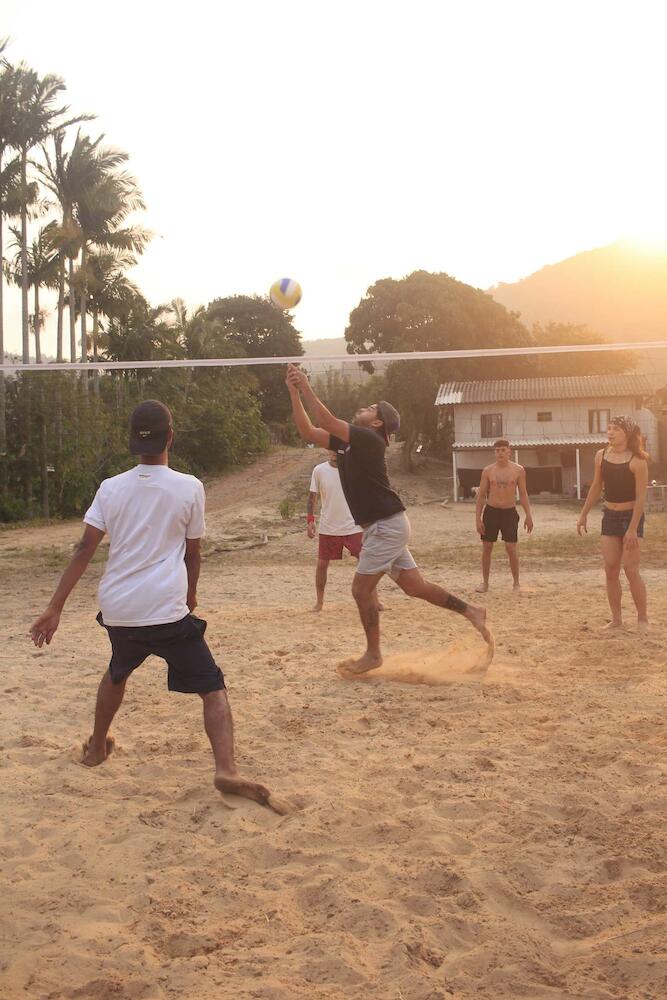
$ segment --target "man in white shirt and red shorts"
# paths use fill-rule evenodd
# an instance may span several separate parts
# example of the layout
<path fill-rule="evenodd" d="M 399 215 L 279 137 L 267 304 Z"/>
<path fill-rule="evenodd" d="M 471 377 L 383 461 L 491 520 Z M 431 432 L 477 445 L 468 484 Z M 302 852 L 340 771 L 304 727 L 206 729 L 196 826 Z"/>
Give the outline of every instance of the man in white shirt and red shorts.
<path fill-rule="evenodd" d="M 318 548 L 318 558 L 316 572 L 316 603 L 312 611 L 318 612 L 322 610 L 328 571 L 329 562 L 333 560 L 342 560 L 344 548 L 355 558 L 359 558 L 362 545 L 363 529 L 355 523 L 344 495 L 337 467 L 337 452 L 329 450 L 327 461 L 317 465 L 313 470 L 311 479 L 307 510 L 307 533 L 310 540 L 316 535 L 315 513 L 318 494 L 321 501 Z"/>
<path fill-rule="evenodd" d="M 168 453 L 173 440 L 172 416 L 166 406 L 157 400 L 147 400 L 133 410 L 130 428 L 130 451 L 140 459 L 136 467 L 102 482 L 84 518 L 84 534 L 45 612 L 31 625 L 31 636 L 36 646 L 50 643 L 58 627 L 64 604 L 84 572 L 106 532 L 109 536 L 109 556 L 98 590 L 100 611 L 96 620 L 108 633 L 112 652 L 110 664 L 98 688 L 93 735 L 84 743 L 82 764 L 91 767 L 104 763 L 114 747 L 108 729 L 122 702 L 129 675 L 151 654 L 164 659 L 168 666 L 168 690 L 199 695 L 203 703 L 204 724 L 215 758 L 214 784 L 218 790 L 251 798 L 282 813 L 288 808 L 276 800 L 264 786 L 239 777 L 234 761 L 233 724 L 223 676 L 204 638 L 207 623 L 193 614 L 200 568 L 200 542 L 205 530 L 203 484 L 193 476 L 179 473 L 168 467 Z"/>

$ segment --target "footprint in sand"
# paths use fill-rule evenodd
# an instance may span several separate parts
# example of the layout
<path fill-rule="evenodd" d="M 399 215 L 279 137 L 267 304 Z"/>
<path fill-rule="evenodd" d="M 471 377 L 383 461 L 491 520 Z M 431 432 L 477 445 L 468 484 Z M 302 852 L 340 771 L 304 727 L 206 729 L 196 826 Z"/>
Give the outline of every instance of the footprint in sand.
<path fill-rule="evenodd" d="M 362 674 L 354 673 L 347 669 L 348 660 L 340 663 L 337 668 L 339 675 L 346 680 L 380 680 L 394 682 L 435 686 L 457 683 L 479 683 L 485 681 L 493 652 L 490 648 L 481 651 L 477 645 L 468 644 L 461 640 L 453 643 L 443 649 L 423 649 L 395 654 L 386 658 L 381 666 Z"/>

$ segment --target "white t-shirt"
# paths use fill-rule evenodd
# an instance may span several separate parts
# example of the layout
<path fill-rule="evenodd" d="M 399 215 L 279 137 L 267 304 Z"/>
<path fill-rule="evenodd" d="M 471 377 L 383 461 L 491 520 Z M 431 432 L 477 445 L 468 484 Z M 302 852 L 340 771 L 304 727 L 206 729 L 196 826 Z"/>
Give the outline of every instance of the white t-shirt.
<path fill-rule="evenodd" d="M 313 470 L 310 487 L 310 492 L 319 493 L 321 500 L 321 510 L 319 526 L 319 534 L 344 536 L 361 532 L 363 529 L 355 523 L 350 511 L 341 486 L 339 473 L 337 468 L 330 465 L 328 461 L 316 466 Z"/>
<path fill-rule="evenodd" d="M 110 541 L 108 561 L 98 589 L 99 603 L 104 623 L 113 626 L 142 626 L 177 622 L 187 615 L 187 571 L 184 559 L 186 538 L 200 538 L 205 532 L 204 512 L 205 496 L 202 483 L 193 476 L 179 473 L 166 466 L 138 464 L 135 468 L 102 482 L 89 509 L 84 516 L 84 522 L 108 533 Z"/>

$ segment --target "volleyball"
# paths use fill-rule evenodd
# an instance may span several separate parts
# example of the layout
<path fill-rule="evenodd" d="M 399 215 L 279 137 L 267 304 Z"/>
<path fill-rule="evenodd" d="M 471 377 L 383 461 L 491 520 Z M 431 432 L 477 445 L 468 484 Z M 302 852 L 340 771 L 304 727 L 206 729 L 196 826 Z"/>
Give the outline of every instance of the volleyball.
<path fill-rule="evenodd" d="M 300 302 L 302 295 L 302 289 L 298 282 L 292 279 L 286 278 L 282 278 L 273 283 L 270 289 L 270 297 L 273 304 L 282 309 L 286 310 L 294 308 Z"/>

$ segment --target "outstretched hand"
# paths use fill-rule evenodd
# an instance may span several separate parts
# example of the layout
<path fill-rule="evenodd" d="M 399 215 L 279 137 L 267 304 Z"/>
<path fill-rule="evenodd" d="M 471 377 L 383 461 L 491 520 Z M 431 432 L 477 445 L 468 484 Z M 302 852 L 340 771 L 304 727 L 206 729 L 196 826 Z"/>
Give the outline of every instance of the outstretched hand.
<path fill-rule="evenodd" d="M 306 373 L 290 362 L 287 368 L 286 382 L 289 388 L 299 391 L 308 386 L 308 379 Z"/>
<path fill-rule="evenodd" d="M 45 642 L 49 645 L 59 625 L 60 619 L 60 613 L 52 609 L 47 609 L 32 625 L 30 631 L 31 638 L 35 645 L 41 648 Z"/>

